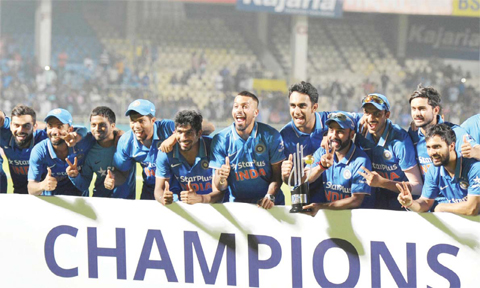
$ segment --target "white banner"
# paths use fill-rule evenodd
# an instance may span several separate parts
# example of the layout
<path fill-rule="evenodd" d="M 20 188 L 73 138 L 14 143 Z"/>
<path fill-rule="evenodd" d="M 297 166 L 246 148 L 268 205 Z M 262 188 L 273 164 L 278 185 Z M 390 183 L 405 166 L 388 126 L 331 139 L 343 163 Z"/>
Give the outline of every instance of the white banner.
<path fill-rule="evenodd" d="M 0 233 L 0 287 L 213 287 L 355 287 L 460 287 L 477 287 L 480 280 L 480 216 L 466 217 L 441 213 L 430 214 L 372 210 L 336 211 L 320 211 L 316 217 L 289 213 L 289 207 L 277 207 L 269 211 L 247 204 L 184 205 L 180 203 L 165 207 L 154 201 L 138 201 L 115 199 L 65 197 L 37 197 L 26 195 L 0 195 L 1 226 Z"/>

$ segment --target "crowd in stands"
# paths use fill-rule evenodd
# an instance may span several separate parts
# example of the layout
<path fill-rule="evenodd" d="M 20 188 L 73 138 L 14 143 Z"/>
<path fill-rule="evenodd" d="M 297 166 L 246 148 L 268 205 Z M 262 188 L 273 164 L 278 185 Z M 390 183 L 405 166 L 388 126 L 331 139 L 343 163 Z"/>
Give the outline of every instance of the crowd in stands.
<path fill-rule="evenodd" d="M 1 75 L 1 106 L 7 112 L 17 103 L 24 103 L 33 107 L 40 115 L 44 115 L 54 107 L 65 107 L 77 118 L 87 121 L 88 112 L 94 107 L 102 104 L 107 105 L 116 111 L 123 111 L 132 100 L 139 98 L 150 99 L 158 108 L 161 118 L 172 118 L 178 109 L 198 109 L 211 121 L 228 123 L 230 119 L 229 106 L 230 100 L 238 91 L 247 90 L 256 92 L 262 99 L 262 110 L 261 121 L 280 126 L 289 120 L 288 107 L 283 104 L 286 94 L 273 91 L 254 91 L 252 87 L 253 79 L 270 77 L 269 73 L 264 73 L 262 65 L 256 62 L 241 63 L 235 70 L 225 65 L 218 71 L 209 74 L 212 69 L 204 52 L 201 48 L 191 54 L 190 64 L 170 75 L 166 92 L 159 84 L 162 71 L 158 67 L 164 64 L 161 59 L 163 54 L 156 45 L 143 45 L 135 54 L 133 61 L 127 61 L 125 56 L 118 52 L 105 49 L 100 55 L 89 55 L 84 58 L 82 63 L 69 63 L 69 55 L 65 52 L 53 56 L 57 66 L 46 68 L 37 66 L 35 58 L 22 55 L 17 51 L 13 38 L 3 37 L 1 41 L 0 59 Z M 405 60 L 400 77 L 401 81 L 392 81 L 391 78 L 399 78 L 398 73 L 386 70 L 366 76 L 361 82 L 348 80 L 352 77 L 363 77 L 349 70 L 321 75 L 311 75 L 310 80 L 320 92 L 319 110 L 333 110 L 358 111 L 358 104 L 364 95 L 375 92 L 385 93 L 391 99 L 393 111 L 392 116 L 395 122 L 406 128 L 410 121 L 408 105 L 405 105 L 409 96 L 419 83 L 437 88 L 443 95 L 444 116 L 451 121 L 458 123 L 479 111 L 479 105 L 474 99 L 479 91 L 473 84 L 471 73 L 444 63 L 440 59 L 420 60 Z M 197 91 L 198 82 L 209 87 Z M 205 98 L 200 106 L 197 98 Z"/>

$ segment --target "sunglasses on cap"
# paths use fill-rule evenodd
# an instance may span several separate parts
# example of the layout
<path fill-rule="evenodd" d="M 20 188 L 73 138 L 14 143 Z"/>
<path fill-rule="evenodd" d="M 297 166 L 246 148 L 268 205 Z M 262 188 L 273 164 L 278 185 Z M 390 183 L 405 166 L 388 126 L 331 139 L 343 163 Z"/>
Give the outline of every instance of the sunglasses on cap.
<path fill-rule="evenodd" d="M 383 99 L 376 95 L 370 94 L 362 99 L 362 104 L 367 103 L 375 102 L 376 103 L 382 105 L 386 104 L 386 103 Z"/>
<path fill-rule="evenodd" d="M 339 119 L 341 121 L 346 121 L 348 118 L 350 121 L 350 118 L 346 115 L 345 114 L 340 112 L 335 112 L 337 113 L 331 113 L 326 117 L 329 119 Z"/>

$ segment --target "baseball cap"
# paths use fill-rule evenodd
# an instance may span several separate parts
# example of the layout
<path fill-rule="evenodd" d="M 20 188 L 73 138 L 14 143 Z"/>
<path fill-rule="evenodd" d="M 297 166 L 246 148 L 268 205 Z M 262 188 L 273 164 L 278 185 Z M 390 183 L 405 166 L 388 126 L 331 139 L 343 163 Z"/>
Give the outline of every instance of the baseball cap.
<path fill-rule="evenodd" d="M 390 105 L 386 96 L 376 93 L 375 93 L 367 95 L 365 98 L 362 99 L 362 107 L 363 107 L 367 104 L 371 104 L 375 106 L 377 109 L 382 110 L 389 111 L 390 109 Z"/>
<path fill-rule="evenodd" d="M 130 112 L 134 111 L 144 116 L 146 115 L 150 115 L 155 116 L 155 107 L 153 103 L 147 100 L 141 99 L 137 99 L 129 105 L 127 111 L 126 110 L 125 116 L 129 116 Z"/>
<path fill-rule="evenodd" d="M 49 119 L 53 117 L 57 118 L 58 120 L 64 124 L 67 124 L 72 125 L 73 120 L 72 117 L 72 116 L 69 111 L 66 110 L 61 108 L 57 108 L 50 111 L 47 115 L 44 120 L 46 122 L 48 122 Z"/>
<path fill-rule="evenodd" d="M 326 125 L 328 125 L 333 122 L 335 122 L 339 124 L 341 128 L 346 129 L 355 129 L 355 126 L 353 120 L 348 116 L 346 112 L 334 112 L 329 114 L 327 118 Z"/>

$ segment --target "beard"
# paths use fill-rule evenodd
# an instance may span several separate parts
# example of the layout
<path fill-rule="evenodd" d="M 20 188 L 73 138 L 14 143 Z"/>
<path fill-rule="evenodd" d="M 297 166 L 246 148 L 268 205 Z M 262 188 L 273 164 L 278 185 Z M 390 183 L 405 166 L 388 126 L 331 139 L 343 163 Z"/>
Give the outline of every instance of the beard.
<path fill-rule="evenodd" d="M 18 140 L 17 138 L 18 134 L 14 134 L 14 138 L 15 142 L 20 148 L 24 148 L 29 145 L 31 141 L 33 138 L 33 133 L 31 134 L 29 134 L 26 138 L 22 140 Z"/>

